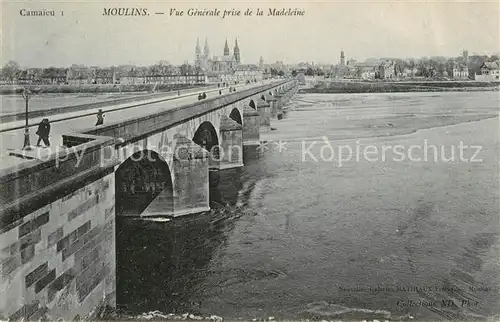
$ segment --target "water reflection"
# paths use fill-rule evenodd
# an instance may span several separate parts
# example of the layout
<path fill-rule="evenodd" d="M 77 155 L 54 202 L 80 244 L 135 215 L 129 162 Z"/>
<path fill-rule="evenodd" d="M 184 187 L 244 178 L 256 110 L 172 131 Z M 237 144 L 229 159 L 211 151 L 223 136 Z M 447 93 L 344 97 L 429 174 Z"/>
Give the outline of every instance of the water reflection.
<path fill-rule="evenodd" d="M 188 312 L 200 314 L 197 310 L 204 295 L 204 283 L 211 258 L 224 246 L 236 220 L 244 213 L 237 207 L 238 193 L 242 187 L 242 168 L 236 168 L 219 171 L 210 171 L 210 186 L 211 212 L 176 218 L 166 223 L 145 221 L 140 219 L 117 218 L 117 298 L 118 310 L 125 314 L 135 314 L 157 310 L 172 313 L 181 313 Z"/>

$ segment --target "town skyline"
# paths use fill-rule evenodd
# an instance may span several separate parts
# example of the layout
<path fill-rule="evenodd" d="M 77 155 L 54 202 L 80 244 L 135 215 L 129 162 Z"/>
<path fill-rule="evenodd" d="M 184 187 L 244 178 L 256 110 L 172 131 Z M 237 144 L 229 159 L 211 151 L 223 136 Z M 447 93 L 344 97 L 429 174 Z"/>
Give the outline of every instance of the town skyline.
<path fill-rule="evenodd" d="M 145 17 L 102 17 L 103 7 L 114 6 L 108 2 L 72 5 L 61 3 L 50 3 L 52 9 L 65 12 L 63 17 L 21 17 L 18 10 L 24 7 L 22 3 L 3 3 L 4 29 L 9 31 L 2 34 L 2 51 L 3 63 L 13 59 L 23 67 L 30 68 L 73 65 L 100 66 L 133 65 L 147 66 L 163 60 L 175 65 L 194 61 L 194 52 L 197 38 L 203 43 L 208 38 L 212 55 L 221 55 L 226 38 L 231 48 L 237 37 L 241 52 L 242 64 L 257 64 L 262 55 L 266 64 L 281 61 L 285 64 L 296 64 L 300 62 L 313 62 L 317 64 L 337 64 L 341 49 L 345 51 L 347 57 L 361 60 L 380 57 L 405 58 L 434 57 L 456 57 L 465 49 L 469 49 L 470 55 L 479 54 L 491 55 L 500 51 L 497 34 L 499 6 L 498 2 L 447 2 L 440 1 L 431 3 L 409 3 L 391 2 L 377 3 L 359 2 L 355 3 L 329 2 L 293 3 L 294 7 L 303 7 L 307 14 L 303 17 L 246 17 L 219 19 L 204 17 L 185 17 L 169 18 L 165 15 Z M 187 8 L 185 4 L 175 3 L 163 4 L 147 1 L 140 4 L 151 12 L 166 11 L 171 7 Z M 247 8 L 246 4 L 221 1 L 216 6 L 223 7 Z M 30 3 L 30 9 L 36 10 L 48 6 L 34 1 Z M 213 3 L 201 1 L 199 7 L 214 7 Z M 269 7 L 272 3 L 258 3 L 254 7 Z M 131 7 L 137 7 L 135 3 L 126 3 Z M 285 7 L 284 2 L 273 5 Z M 410 27 L 406 21 L 413 21 Z"/>

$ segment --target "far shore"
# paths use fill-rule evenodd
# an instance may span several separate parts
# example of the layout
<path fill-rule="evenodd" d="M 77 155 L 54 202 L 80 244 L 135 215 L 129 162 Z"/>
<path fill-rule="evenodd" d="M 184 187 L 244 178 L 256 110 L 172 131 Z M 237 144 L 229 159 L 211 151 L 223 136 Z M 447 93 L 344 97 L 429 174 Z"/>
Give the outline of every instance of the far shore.
<path fill-rule="evenodd" d="M 0 85 L 0 95 L 4 95 L 21 94 L 24 88 L 26 88 L 38 94 L 49 93 L 60 94 L 96 93 L 94 94 L 109 93 L 134 93 L 138 94 L 151 92 L 153 89 L 158 92 L 165 92 L 197 87 L 206 86 L 203 84 L 158 84 L 155 88 L 155 84 L 137 84 L 133 85 L 105 84 L 95 84 L 73 85 L 64 84 L 58 85 L 25 85 L 15 84 L 13 85 Z"/>
<path fill-rule="evenodd" d="M 451 91 L 455 92 L 460 91 L 498 91 L 500 87 L 500 82 L 487 82 L 465 81 L 399 81 L 393 82 L 379 81 L 377 82 L 345 80 L 334 80 L 332 81 L 321 81 L 313 87 L 300 89 L 298 93 L 373 93 L 396 92 L 446 92 Z"/>

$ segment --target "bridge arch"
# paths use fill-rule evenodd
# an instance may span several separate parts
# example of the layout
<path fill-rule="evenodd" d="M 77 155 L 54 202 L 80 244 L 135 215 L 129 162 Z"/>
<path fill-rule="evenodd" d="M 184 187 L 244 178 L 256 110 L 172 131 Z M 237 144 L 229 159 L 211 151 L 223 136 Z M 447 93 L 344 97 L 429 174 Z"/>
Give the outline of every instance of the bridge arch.
<path fill-rule="evenodd" d="M 264 94 L 262 94 L 260 98 L 265 101 L 266 99 Z"/>
<path fill-rule="evenodd" d="M 219 140 L 217 132 L 213 124 L 208 121 L 206 121 L 200 124 L 193 136 L 192 141 L 204 148 L 206 150 L 210 152 L 209 163 L 209 167 L 217 167 L 220 161 L 219 156 Z"/>
<path fill-rule="evenodd" d="M 229 116 L 229 118 L 230 118 L 235 121 L 239 124 L 242 125 L 242 118 L 240 113 L 238 109 L 237 108 L 233 108 Z"/>
<path fill-rule="evenodd" d="M 257 107 L 254 101 L 255 100 L 250 100 L 249 105 L 252 109 L 257 109 Z"/>
<path fill-rule="evenodd" d="M 152 202 L 161 194 L 164 201 L 162 208 L 160 212 L 166 214 L 172 213 L 173 209 L 173 186 L 171 173 L 167 162 L 157 153 L 151 150 L 142 150 L 133 154 L 121 164 L 115 172 L 115 184 L 116 216 L 137 216 L 144 212 Z"/>

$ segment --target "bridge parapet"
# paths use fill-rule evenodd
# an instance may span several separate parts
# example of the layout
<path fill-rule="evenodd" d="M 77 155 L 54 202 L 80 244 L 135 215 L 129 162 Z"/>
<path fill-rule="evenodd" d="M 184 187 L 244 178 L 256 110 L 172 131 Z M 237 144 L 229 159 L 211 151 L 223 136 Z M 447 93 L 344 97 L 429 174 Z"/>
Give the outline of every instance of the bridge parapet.
<path fill-rule="evenodd" d="M 181 106 L 164 111 L 148 115 L 143 117 L 114 123 L 86 129 L 78 132 L 85 134 L 114 137 L 123 139 L 124 144 L 130 141 L 136 141 L 153 134 L 187 121 L 187 120 L 198 117 L 202 115 L 249 98 L 259 93 L 287 82 L 288 81 L 282 81 L 278 83 L 264 85 L 244 91 L 235 92 L 226 96 L 209 99 L 203 101 Z"/>
<path fill-rule="evenodd" d="M 0 283 L 0 319 L 22 319 L 33 320 L 43 318 L 60 317 L 70 320 L 77 316 L 86 317 L 99 305 L 115 305 L 115 295 L 114 168 L 113 158 L 115 139 L 99 137 L 79 138 L 85 142 L 71 148 L 58 150 L 41 158 L 22 163 L 18 166 L 0 171 L 0 246 L 0 260 L 2 264 Z M 96 260 L 89 262 L 89 256 Z"/>

